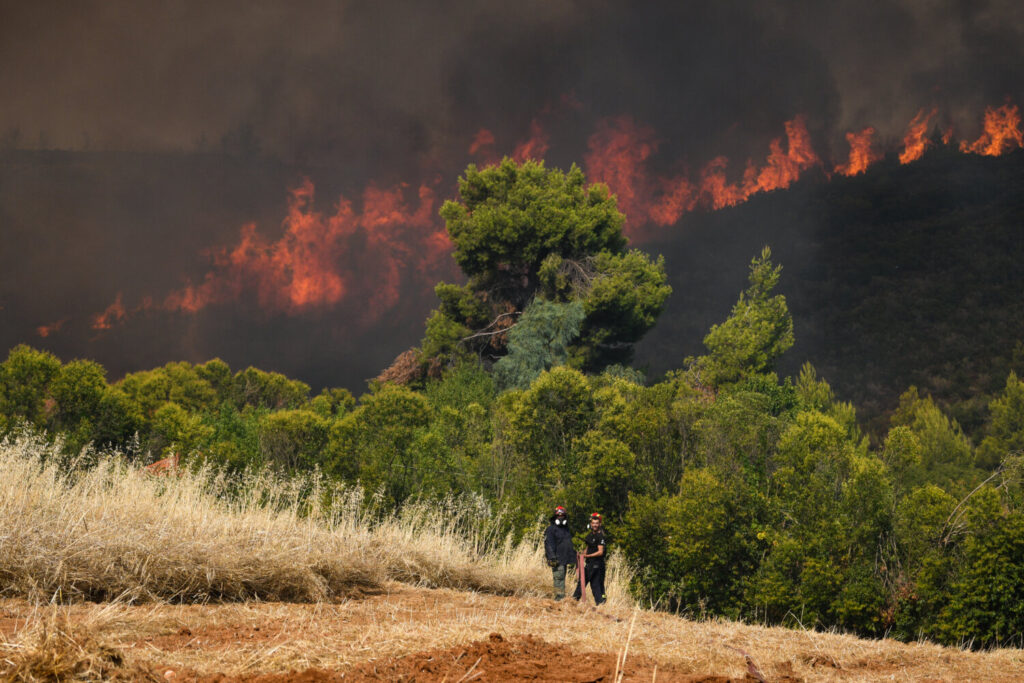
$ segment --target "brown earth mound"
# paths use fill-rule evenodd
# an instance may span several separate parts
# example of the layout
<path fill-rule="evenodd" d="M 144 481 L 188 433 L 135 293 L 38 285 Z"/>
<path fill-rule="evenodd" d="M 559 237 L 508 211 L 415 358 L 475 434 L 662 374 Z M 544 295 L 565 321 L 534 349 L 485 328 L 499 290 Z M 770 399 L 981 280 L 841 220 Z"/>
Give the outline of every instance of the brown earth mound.
<path fill-rule="evenodd" d="M 530 635 L 518 636 L 508 639 L 494 632 L 488 638 L 465 646 L 435 650 L 365 663 L 345 672 L 311 669 L 301 672 L 236 678 L 219 675 L 198 679 L 203 683 L 282 683 L 287 680 L 305 683 L 364 681 L 387 681 L 414 683 L 441 681 L 473 683 L 500 681 L 545 681 L 565 683 L 616 682 L 617 655 L 602 653 L 578 653 L 565 646 L 552 644 Z M 723 676 L 684 673 L 675 668 L 659 668 L 646 657 L 628 657 L 625 666 L 621 668 L 624 681 L 671 681 L 691 683 L 722 683 L 759 680 L 753 677 L 735 679 Z"/>

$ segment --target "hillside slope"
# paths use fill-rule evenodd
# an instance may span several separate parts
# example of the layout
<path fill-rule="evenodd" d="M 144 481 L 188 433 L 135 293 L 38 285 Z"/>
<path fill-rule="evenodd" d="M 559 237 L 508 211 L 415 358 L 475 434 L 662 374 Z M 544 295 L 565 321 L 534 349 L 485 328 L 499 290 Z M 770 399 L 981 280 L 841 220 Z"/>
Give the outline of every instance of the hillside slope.
<path fill-rule="evenodd" d="M 1024 257 L 1024 152 L 993 159 L 937 149 L 912 165 L 900 166 L 891 158 L 852 178 L 806 179 L 786 191 L 770 193 L 733 208 L 688 218 L 668 240 L 644 246 L 649 252 L 665 254 L 673 294 L 656 327 L 639 346 L 636 360 L 653 375 L 681 366 L 684 356 L 703 352 L 702 339 L 711 325 L 724 320 L 743 285 L 747 263 L 767 243 L 784 269 L 779 290 L 785 294 L 794 317 L 797 342 L 783 360 L 782 370 L 790 374 L 809 359 L 843 397 L 859 405 L 862 419 L 876 419 L 895 406 L 899 394 L 913 383 L 948 405 L 1001 388 L 1011 366 L 1021 370 L 1024 357 L 1014 346 L 1024 338 L 1024 269 L 1020 265 Z M 969 430 L 978 427 L 984 402 L 954 405 L 954 412 Z"/>

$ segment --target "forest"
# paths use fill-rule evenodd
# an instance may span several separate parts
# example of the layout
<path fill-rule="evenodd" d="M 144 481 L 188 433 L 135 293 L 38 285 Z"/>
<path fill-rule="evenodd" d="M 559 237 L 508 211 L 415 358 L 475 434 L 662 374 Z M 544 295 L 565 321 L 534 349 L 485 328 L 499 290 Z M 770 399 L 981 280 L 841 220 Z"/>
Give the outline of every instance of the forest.
<path fill-rule="evenodd" d="M 218 358 L 199 364 L 176 362 L 111 381 L 100 363 L 61 358 L 21 344 L 0 366 L 0 433 L 45 433 L 71 459 L 113 448 L 142 463 L 179 453 L 185 466 L 214 465 L 232 474 L 269 468 L 289 475 L 312 472 L 365 489 L 376 505 L 392 511 L 459 492 L 478 494 L 519 539 L 539 534 L 553 505 L 565 505 L 577 532 L 593 510 L 603 513 L 611 549 L 634 568 L 632 591 L 643 603 L 701 618 L 710 616 L 980 647 L 1024 643 L 1024 380 L 1024 345 L 1005 340 L 1006 371 L 996 391 L 975 392 L 970 432 L 925 390 L 907 385 L 894 408 L 865 428 L 854 405 L 841 399 L 811 363 L 789 357 L 800 334 L 780 287 L 787 273 L 766 244 L 746 256 L 746 281 L 727 315 L 709 326 L 698 354 L 662 361 L 672 369 L 653 379 L 632 366 L 635 346 L 657 322 L 672 294 L 665 260 L 628 247 L 616 199 L 603 184 L 588 185 L 581 171 L 508 160 L 483 170 L 471 165 L 459 181 L 459 196 L 441 209 L 465 284 L 437 284 L 438 307 L 427 319 L 422 343 L 398 357 L 360 396 L 336 387 L 313 394 L 309 384 L 257 368 L 234 370 Z M 779 375 L 782 355 L 796 373 Z"/>

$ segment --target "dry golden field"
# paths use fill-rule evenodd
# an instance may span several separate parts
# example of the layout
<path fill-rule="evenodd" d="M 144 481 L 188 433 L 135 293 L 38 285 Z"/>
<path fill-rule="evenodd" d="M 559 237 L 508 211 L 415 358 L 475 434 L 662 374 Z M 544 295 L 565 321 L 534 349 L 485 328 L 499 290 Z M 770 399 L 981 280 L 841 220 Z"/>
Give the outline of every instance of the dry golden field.
<path fill-rule="evenodd" d="M 528 680 L 564 681 L 833 680 L 1024 680 L 1024 650 L 970 652 L 923 643 L 907 644 L 719 621 L 694 622 L 669 614 L 638 609 L 623 591 L 628 579 L 624 567 L 614 567 L 609 578 L 610 603 L 599 608 L 548 599 L 549 572 L 536 541 L 518 545 L 494 536 L 478 521 L 489 513 L 470 499 L 410 507 L 399 515 L 373 515 L 355 492 L 328 489 L 312 478 L 298 482 L 262 477 L 232 483 L 216 473 L 183 471 L 179 476 L 147 477 L 114 455 L 93 456 L 89 469 L 77 470 L 39 439 L 23 436 L 0 446 L 0 681 L 94 680 L 225 681 L 340 680 L 471 681 Z"/>

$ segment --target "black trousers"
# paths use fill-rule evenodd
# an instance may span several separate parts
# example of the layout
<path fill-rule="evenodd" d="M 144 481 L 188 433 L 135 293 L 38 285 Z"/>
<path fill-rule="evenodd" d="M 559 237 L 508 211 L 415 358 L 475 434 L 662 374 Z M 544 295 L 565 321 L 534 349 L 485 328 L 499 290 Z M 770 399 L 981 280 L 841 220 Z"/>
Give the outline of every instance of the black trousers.
<path fill-rule="evenodd" d="M 605 573 L 605 565 L 602 563 L 598 565 L 585 564 L 584 579 L 586 584 L 590 586 L 596 606 L 606 602 L 605 585 L 604 587 Z M 573 597 L 578 600 L 582 597 L 579 583 L 577 580 Z"/>

